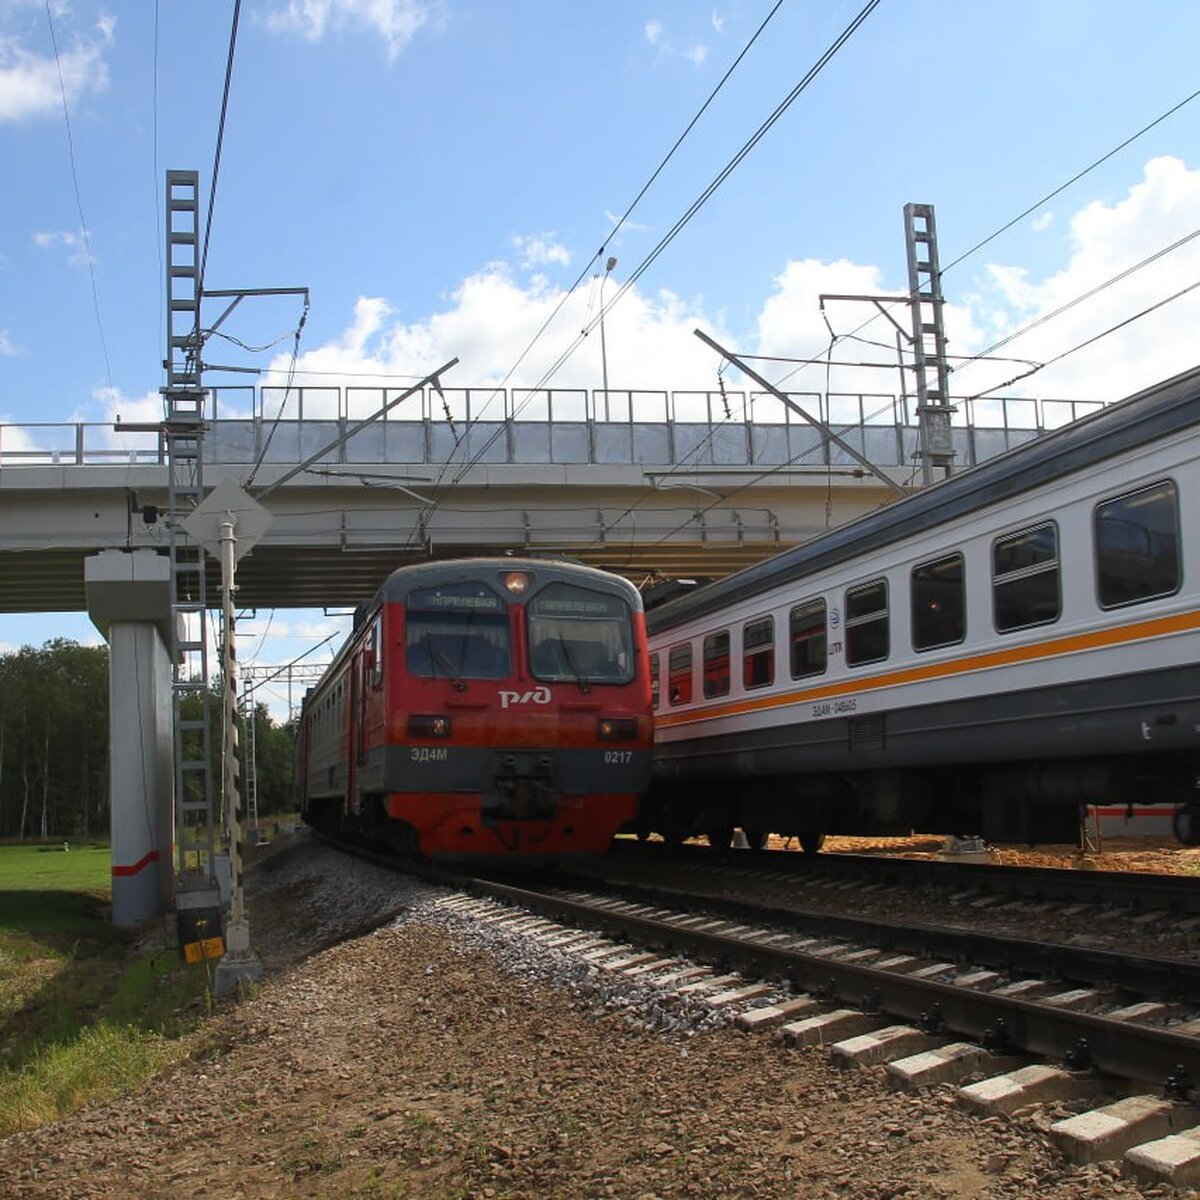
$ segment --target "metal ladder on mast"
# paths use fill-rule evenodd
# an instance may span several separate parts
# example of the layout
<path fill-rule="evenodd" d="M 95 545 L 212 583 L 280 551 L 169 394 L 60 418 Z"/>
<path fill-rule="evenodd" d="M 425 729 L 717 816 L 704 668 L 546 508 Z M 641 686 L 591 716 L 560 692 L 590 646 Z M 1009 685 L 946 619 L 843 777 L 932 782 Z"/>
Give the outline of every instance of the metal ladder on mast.
<path fill-rule="evenodd" d="M 944 478 L 952 474 L 955 454 L 952 435 L 952 415 L 956 411 L 949 401 L 949 381 L 934 211 L 932 205 L 909 203 L 904 208 L 909 287 L 911 303 L 914 360 L 918 401 L 917 410 L 923 483 L 926 487 L 934 482 L 934 469 L 941 468 Z"/>
<path fill-rule="evenodd" d="M 204 500 L 203 451 L 206 394 L 202 386 L 202 340 L 200 328 L 199 181 L 195 171 L 167 172 L 166 227 L 167 275 L 167 384 L 162 390 L 165 411 L 163 427 L 168 471 L 168 537 L 172 625 L 172 697 L 175 759 L 177 905 L 181 945 L 190 958 L 189 946 L 198 946 L 200 956 L 220 955 L 220 892 L 217 873 L 218 830 L 214 812 L 211 720 L 212 714 L 206 630 L 207 609 L 205 548 L 188 533 L 183 521 Z"/>

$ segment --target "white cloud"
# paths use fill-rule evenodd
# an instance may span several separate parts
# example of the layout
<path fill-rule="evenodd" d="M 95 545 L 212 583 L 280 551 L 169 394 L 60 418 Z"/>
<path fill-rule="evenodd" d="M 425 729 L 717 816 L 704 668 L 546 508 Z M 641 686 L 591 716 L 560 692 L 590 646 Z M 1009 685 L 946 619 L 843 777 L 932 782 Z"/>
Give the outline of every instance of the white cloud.
<path fill-rule="evenodd" d="M 556 264 L 562 266 L 569 266 L 571 259 L 570 251 L 555 239 L 555 235 L 551 231 L 528 236 L 519 235 L 513 236 L 513 244 L 521 253 L 521 266 L 527 269 L 532 267 Z"/>
<path fill-rule="evenodd" d="M 655 19 L 646 23 L 644 27 L 644 37 L 647 42 L 658 49 L 661 57 L 681 57 L 697 66 L 702 66 L 707 58 L 707 46 L 701 43 L 695 43 L 680 51 L 665 35 L 665 26 L 662 21 Z"/>
<path fill-rule="evenodd" d="M 1200 315 L 1200 294 L 1195 292 L 1168 303 L 1111 334 L 1106 331 L 1165 300 L 1200 277 L 1200 237 L 1115 283 L 1108 281 L 1200 228 L 1200 169 L 1190 171 L 1179 158 L 1164 156 L 1147 162 L 1142 179 L 1116 202 L 1093 201 L 1073 214 L 1067 231 L 1068 265 L 1040 280 L 1027 268 L 991 263 L 978 276 L 979 294 L 972 298 L 991 342 L 1071 304 L 1067 310 L 1001 348 L 996 353 L 1045 363 L 1062 355 L 1062 360 L 1006 391 L 1038 396 L 1116 399 L 1195 365 L 1194 330 Z M 954 390 L 970 393 L 1011 378 L 1017 369 L 1011 364 L 977 365 L 964 368 Z M 1073 304 L 1095 288 L 1096 295 Z M 1092 346 L 1082 344 L 1104 333 Z"/>
<path fill-rule="evenodd" d="M 720 16 L 715 9 L 711 15 L 711 21 L 712 27 L 717 34 L 722 34 L 725 23 L 725 18 Z"/>
<path fill-rule="evenodd" d="M 516 267 L 497 261 L 474 271 L 432 314 L 403 319 L 383 297 L 360 298 L 342 333 L 301 354 L 296 385 L 333 389 L 339 383 L 360 388 L 353 415 L 365 415 L 406 384 L 456 356 L 460 362 L 443 381 L 452 405 L 461 405 L 461 389 L 475 389 L 473 403 L 503 381 L 511 388 L 599 389 L 603 365 L 594 288 L 582 288 L 564 300 L 563 290 L 542 275 L 522 276 Z M 905 292 L 902 267 L 810 259 L 783 262 L 773 281 L 764 281 L 764 299 L 742 329 L 730 331 L 703 298 L 644 290 L 645 281 L 622 294 L 620 274 L 608 278 L 604 344 L 610 390 L 714 390 L 719 358 L 693 335 L 698 325 L 735 352 L 814 360 L 811 364 L 760 363 L 762 374 L 789 390 L 820 393 L 827 386 L 824 360 L 831 338 L 819 302 L 821 294 L 878 295 Z M 1060 256 L 1064 239 L 1069 260 L 1063 269 L 1040 277 L 1036 267 L 995 261 L 957 267 L 944 281 L 949 350 L 958 363 L 951 383 L 955 396 L 970 396 L 1019 373 L 1020 364 L 960 362 L 1200 226 L 1200 174 L 1172 158 L 1149 162 L 1143 179 L 1116 203 L 1091 203 L 1037 240 L 1038 253 Z M 1194 297 L 1111 336 L 1002 393 L 1088 399 L 1116 399 L 1194 364 L 1194 328 L 1200 313 L 1200 297 Z M 1200 277 L 1200 237 L 1197 242 L 1016 340 L 997 354 L 1046 361 Z M 840 336 L 832 357 L 849 365 L 832 367 L 828 381 L 830 391 L 888 396 L 902 391 L 893 328 L 867 300 L 825 303 L 830 327 Z M 532 246 L 558 246 L 549 233 L 515 240 L 515 257 L 528 256 Z M 278 384 L 290 358 L 281 353 L 271 365 Z M 316 392 L 305 394 L 306 411 L 319 416 Z M 905 331 L 910 316 L 902 307 L 892 314 Z M 566 351 L 572 351 L 547 382 L 542 379 Z M 500 416 L 499 399 L 489 415 Z"/>
<path fill-rule="evenodd" d="M 442 0 L 289 0 L 285 7 L 275 9 L 266 16 L 266 26 L 273 31 L 295 34 L 312 43 L 321 42 L 330 32 L 363 31 L 374 33 L 384 40 L 389 61 L 394 61 L 423 27 L 435 27 L 441 23 Z"/>
<path fill-rule="evenodd" d="M 88 242 L 81 233 L 72 231 L 36 231 L 33 235 L 34 244 L 40 249 L 48 251 L 61 247 L 68 251 L 67 256 L 68 263 L 73 266 L 87 266 L 89 261 Z"/>
<path fill-rule="evenodd" d="M 1049 228 L 1053 223 L 1055 219 L 1055 213 L 1051 210 L 1037 216 L 1032 222 L 1032 227 L 1035 232 L 1043 232 Z"/>
<path fill-rule="evenodd" d="M 92 38 L 74 37 L 68 46 L 64 33 L 60 33 L 60 51 L 57 65 L 54 57 L 31 52 L 16 36 L 0 34 L 0 123 L 14 122 L 61 113 L 64 89 L 69 107 L 83 94 L 104 92 L 110 79 L 103 53 L 114 43 L 115 19 L 106 15 L 98 20 Z"/>
<path fill-rule="evenodd" d="M 7 329 L 0 329 L 0 356 L 15 357 L 19 353 L 17 345 L 10 333 Z"/>

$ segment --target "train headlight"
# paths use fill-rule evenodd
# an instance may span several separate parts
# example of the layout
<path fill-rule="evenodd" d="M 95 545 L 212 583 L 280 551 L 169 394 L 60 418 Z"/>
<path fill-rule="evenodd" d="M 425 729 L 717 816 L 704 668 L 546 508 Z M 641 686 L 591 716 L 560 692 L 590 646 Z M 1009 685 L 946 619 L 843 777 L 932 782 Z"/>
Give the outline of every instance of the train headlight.
<path fill-rule="evenodd" d="M 598 740 L 603 741 L 630 741 L 636 739 L 638 732 L 638 722 L 636 718 L 602 718 L 598 719 L 597 728 Z"/>
<path fill-rule="evenodd" d="M 450 736 L 452 728 L 452 721 L 450 716 L 441 714 L 410 714 L 407 723 L 407 734 L 412 737 L 433 738 L 445 738 Z"/>
<path fill-rule="evenodd" d="M 511 595 L 519 597 L 525 594 L 529 587 L 530 577 L 527 573 L 518 571 L 511 571 L 504 576 L 503 583 L 505 588 Z"/>

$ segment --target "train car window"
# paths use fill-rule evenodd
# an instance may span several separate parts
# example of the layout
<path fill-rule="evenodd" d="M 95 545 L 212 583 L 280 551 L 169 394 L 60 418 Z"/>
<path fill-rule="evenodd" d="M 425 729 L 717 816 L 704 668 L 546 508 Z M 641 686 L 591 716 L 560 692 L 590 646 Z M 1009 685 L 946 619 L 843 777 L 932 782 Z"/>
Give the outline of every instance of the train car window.
<path fill-rule="evenodd" d="M 730 656 L 730 635 L 727 629 L 705 636 L 703 644 L 703 680 L 702 689 L 705 699 L 728 695 L 731 685 Z"/>
<path fill-rule="evenodd" d="M 911 583 L 913 648 L 921 651 L 963 642 L 965 636 L 965 576 L 963 554 L 957 553 L 913 568 Z"/>
<path fill-rule="evenodd" d="M 565 583 L 551 583 L 531 598 L 526 608 L 530 671 L 536 679 L 547 681 L 574 681 L 582 684 L 623 684 L 633 681 L 635 666 L 631 609 L 620 596 Z"/>
<path fill-rule="evenodd" d="M 1056 621 L 1061 613 L 1060 575 L 1057 527 L 1052 521 L 998 539 L 993 545 L 993 599 L 996 631 L 1007 632 Z"/>
<path fill-rule="evenodd" d="M 405 603 L 405 638 L 407 671 L 414 676 L 460 680 L 464 678 L 499 679 L 511 675 L 511 651 L 507 603 L 486 584 L 480 581 L 460 581 L 408 592 Z"/>
<path fill-rule="evenodd" d="M 743 688 L 750 689 L 767 686 L 774 682 L 774 617 L 768 616 L 746 623 L 743 628 Z"/>
<path fill-rule="evenodd" d="M 793 679 L 825 673 L 827 666 L 827 611 L 824 599 L 817 599 L 797 605 L 791 609 L 789 616 L 789 631 L 791 650 L 791 674 Z"/>
<path fill-rule="evenodd" d="M 660 707 L 661 695 L 660 672 L 660 659 L 658 653 L 649 656 L 651 688 L 651 703 L 652 709 L 656 710 Z"/>
<path fill-rule="evenodd" d="M 887 588 L 886 580 L 881 579 L 846 591 L 845 599 L 846 620 L 845 625 L 845 657 L 848 666 L 862 665 L 886 659 L 890 652 L 890 643 Z"/>
<path fill-rule="evenodd" d="M 693 690 L 692 674 L 693 656 L 691 643 L 674 647 L 670 650 L 668 658 L 668 699 L 670 705 L 675 706 L 691 702 Z"/>
<path fill-rule="evenodd" d="M 1180 530 L 1177 494 L 1175 484 L 1167 480 L 1103 502 L 1094 511 L 1094 527 L 1097 567 L 1097 594 L 1100 607 L 1110 608 L 1137 603 L 1176 592 L 1181 583 Z"/>
<path fill-rule="evenodd" d="M 383 678 L 383 655 L 382 616 L 377 614 L 372 624 L 367 645 L 367 659 L 366 664 L 370 685 L 376 689 L 381 686 Z"/>

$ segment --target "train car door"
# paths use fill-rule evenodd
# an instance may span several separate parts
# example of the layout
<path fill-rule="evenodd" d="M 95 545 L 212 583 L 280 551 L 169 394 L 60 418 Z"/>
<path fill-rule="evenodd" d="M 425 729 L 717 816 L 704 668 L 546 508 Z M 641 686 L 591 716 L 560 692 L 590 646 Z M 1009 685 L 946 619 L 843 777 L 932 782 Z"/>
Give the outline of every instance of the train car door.
<path fill-rule="evenodd" d="M 360 777 L 359 765 L 361 761 L 362 731 L 361 707 L 363 688 L 362 646 L 353 652 L 348 677 L 349 694 L 347 709 L 348 729 L 347 752 L 347 790 L 349 810 L 356 815 L 361 812 Z"/>

